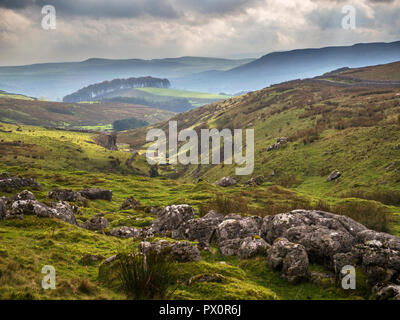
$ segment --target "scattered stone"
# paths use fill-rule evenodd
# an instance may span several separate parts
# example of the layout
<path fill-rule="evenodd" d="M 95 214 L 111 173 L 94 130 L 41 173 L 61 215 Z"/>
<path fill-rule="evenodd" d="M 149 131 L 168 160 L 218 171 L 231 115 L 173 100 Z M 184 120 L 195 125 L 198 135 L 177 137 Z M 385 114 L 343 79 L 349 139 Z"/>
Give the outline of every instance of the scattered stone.
<path fill-rule="evenodd" d="M 180 262 L 187 262 L 198 261 L 201 259 L 200 252 L 197 246 L 187 241 L 176 242 L 172 242 L 165 240 L 161 240 L 152 243 L 147 241 L 139 243 L 138 250 L 145 255 L 152 251 L 156 252 L 158 254 L 167 254 L 173 261 Z"/>
<path fill-rule="evenodd" d="M 135 209 L 140 206 L 141 206 L 141 203 L 137 200 L 132 197 L 128 197 L 123 203 L 120 208 L 122 210 L 126 210 Z"/>
<path fill-rule="evenodd" d="M 49 198 L 54 199 L 61 201 L 76 202 L 84 202 L 85 198 L 78 192 L 72 191 L 74 190 L 62 189 L 55 189 L 51 191 L 50 191 L 48 195 Z"/>
<path fill-rule="evenodd" d="M 120 238 L 137 238 L 141 236 L 141 230 L 140 230 L 136 228 L 128 228 L 130 227 L 122 226 L 124 227 L 120 227 L 112 229 L 110 232 L 111 235 Z"/>
<path fill-rule="evenodd" d="M 0 197 L 0 219 L 4 219 L 6 218 L 7 208 L 6 210 L 5 198 Z"/>
<path fill-rule="evenodd" d="M 262 176 L 259 176 L 252 178 L 245 183 L 245 185 L 251 186 L 255 186 L 260 185 L 264 182 L 264 177 Z"/>
<path fill-rule="evenodd" d="M 59 202 L 51 204 L 51 207 L 54 211 L 53 216 L 66 222 L 75 225 L 77 225 L 77 221 L 75 216 L 74 213 L 74 208 L 70 206 L 67 202 L 59 201 Z"/>
<path fill-rule="evenodd" d="M 98 200 L 96 199 L 103 200 L 112 201 L 112 191 L 110 190 L 101 189 L 97 188 L 85 188 L 87 189 L 83 189 L 80 193 L 82 196 L 91 200 Z"/>
<path fill-rule="evenodd" d="M 89 220 L 85 222 L 82 226 L 84 228 L 90 230 L 97 231 L 101 231 L 106 228 L 107 228 L 109 224 L 107 219 L 103 217 L 103 214 L 99 214 L 97 215 L 96 215 Z"/>
<path fill-rule="evenodd" d="M 25 190 L 20 193 L 16 195 L 11 198 L 11 201 L 26 200 L 36 200 L 36 199 L 35 195 L 31 192 L 27 190 Z"/>
<path fill-rule="evenodd" d="M 304 280 L 308 278 L 308 265 L 309 263 L 307 253 L 303 245 L 293 243 L 288 240 L 284 238 L 278 238 L 274 243 L 269 251 L 267 261 L 268 267 L 274 270 L 282 271 L 282 278 L 286 280 L 291 283 L 296 283 Z"/>
<path fill-rule="evenodd" d="M 271 151 L 280 149 L 282 146 L 288 142 L 288 138 L 284 137 L 282 137 L 277 139 L 277 143 L 269 146 L 267 149 L 267 152 L 269 152 Z"/>
<path fill-rule="evenodd" d="M 223 177 L 218 181 L 214 183 L 216 185 L 222 187 L 227 187 L 238 184 L 236 183 L 238 182 L 234 179 L 230 177 Z"/>
<path fill-rule="evenodd" d="M 335 170 L 327 177 L 326 181 L 328 182 L 336 180 L 340 177 L 341 177 L 342 174 L 337 170 Z"/>

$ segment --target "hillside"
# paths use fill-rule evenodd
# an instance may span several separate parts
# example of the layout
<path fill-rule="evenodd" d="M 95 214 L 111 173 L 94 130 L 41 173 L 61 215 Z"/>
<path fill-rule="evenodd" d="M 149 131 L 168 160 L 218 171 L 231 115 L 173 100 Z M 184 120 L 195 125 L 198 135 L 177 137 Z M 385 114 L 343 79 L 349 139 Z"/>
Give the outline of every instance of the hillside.
<path fill-rule="evenodd" d="M 140 78 L 116 79 L 110 81 L 106 81 L 99 83 L 93 84 L 64 97 L 62 102 L 75 102 L 96 101 L 100 100 L 107 94 L 112 94 L 121 90 L 128 89 L 145 87 L 164 88 L 170 88 L 170 83 L 168 79 L 161 79 L 150 77 L 142 77 Z"/>
<path fill-rule="evenodd" d="M 389 86 L 382 88 L 358 85 L 344 85 L 311 79 L 284 83 L 177 115 L 170 120 L 178 120 L 178 131 L 187 128 L 219 128 L 250 128 L 255 130 L 255 168 L 252 176 L 263 175 L 268 183 L 292 188 L 303 194 L 324 198 L 334 203 L 339 199 L 352 195 L 363 198 L 375 198 L 379 201 L 379 193 L 396 193 L 393 201 L 387 200 L 389 204 L 400 203 L 400 166 L 399 162 L 400 90 Z M 196 181 L 200 178 L 211 183 L 225 176 L 234 176 L 235 165 L 171 166 L 170 171 L 178 170 L 179 173 L 170 173 L 170 177 L 179 177 L 185 181 Z M 122 133 L 118 137 L 118 141 L 131 144 L 132 148 L 144 151 L 147 147 L 144 140 L 147 128 Z M 287 137 L 289 142 L 276 150 L 267 151 L 268 147 L 275 144 L 280 137 Z M 342 173 L 341 179 L 328 184 L 325 179 L 335 169 Z M 168 121 L 155 126 L 168 132 Z M 238 177 L 239 181 L 244 182 L 251 177 Z"/>
<path fill-rule="evenodd" d="M 155 59 L 151 60 L 133 59 L 117 60 L 93 58 L 80 62 L 48 63 L 22 66 L 14 66 L 0 67 L 0 83 L 2 89 L 11 92 L 17 92 L 35 97 L 44 96 L 51 100 L 60 99 L 66 95 L 79 89 L 86 86 L 111 79 L 149 76 L 161 78 L 173 78 L 182 77 L 191 74 L 211 70 L 228 70 L 243 64 L 253 61 L 253 59 L 242 59 L 238 60 L 200 57 L 183 57 L 179 58 Z"/>
<path fill-rule="evenodd" d="M 94 187 L 113 191 L 112 200 L 87 200 L 70 204 L 79 206 L 76 216 L 78 225 L 68 223 L 56 218 L 45 218 L 27 214 L 23 219 L 0 220 L 0 269 L 1 275 L 0 298 L 5 299 L 122 299 L 130 298 L 125 295 L 111 266 L 104 259 L 139 246 L 140 238 L 124 238 L 110 235 L 111 230 L 123 227 L 145 231 L 157 217 L 152 208 L 174 204 L 187 203 L 193 206 L 198 217 L 204 214 L 204 204 L 213 202 L 216 194 L 222 194 L 240 204 L 243 211 L 247 202 L 252 204 L 245 210 L 253 210 L 254 204 L 265 206 L 269 202 L 277 204 L 289 203 L 295 207 L 310 200 L 305 196 L 281 187 L 273 187 L 266 184 L 246 190 L 239 186 L 225 189 L 205 182 L 193 184 L 164 178 L 149 178 L 145 158 L 138 155 L 128 167 L 127 161 L 132 154 L 122 151 L 113 151 L 102 148 L 93 143 L 93 135 L 88 133 L 70 132 L 27 126 L 18 127 L 13 125 L 2 124 L 0 134 L 0 171 L 35 179 L 42 185 L 42 189 L 27 187 L 41 203 L 50 204 L 49 191 L 64 188 L 75 190 Z M 370 299 L 370 294 L 364 284 L 363 275 L 359 273 L 357 291 L 345 291 L 331 282 L 314 281 L 290 283 L 280 277 L 280 273 L 266 266 L 265 257 L 255 257 L 243 260 L 233 256 L 223 256 L 215 244 L 211 244 L 210 250 L 201 251 L 201 260 L 174 264 L 170 267 L 174 276 L 180 280 L 178 284 L 171 286 L 171 299 L 256 299 L 260 300 L 293 299 L 299 300 L 312 299 Z M 55 290 L 42 290 L 41 285 L 43 261 L 55 267 L 57 274 L 57 286 Z M 107 228 L 98 231 L 82 228 L 100 212 L 108 222 Z M 137 198 L 142 204 L 135 208 L 121 208 L 121 204 L 129 197 Z M 322 265 L 313 263 L 308 266 L 310 272 L 324 273 L 330 271 Z M 205 275 L 213 275 L 217 280 L 196 282 L 192 279 L 201 278 Z M 11 193 L 0 189 L 0 196 L 10 197 L 21 189 L 14 189 Z M 168 241 L 174 241 L 167 237 L 162 237 Z"/>
<path fill-rule="evenodd" d="M 125 89 L 117 90 L 113 90 L 110 92 L 106 92 L 101 96 L 96 98 L 100 101 L 109 102 L 117 102 L 143 105 L 179 113 L 180 112 L 184 112 L 194 108 L 229 98 L 229 96 L 218 94 L 211 94 L 199 92 L 195 92 L 165 88 L 144 87 L 142 88 Z"/>
<path fill-rule="evenodd" d="M 334 47 L 329 47 L 314 49 L 303 49 L 281 52 L 276 52 L 270 53 L 256 60 L 228 71 L 220 72 L 204 72 L 196 75 L 188 76 L 174 82 L 174 86 L 190 89 L 196 88 L 197 90 L 215 92 L 224 92 L 233 93 L 245 90 L 247 91 L 261 89 L 273 84 L 275 84 L 290 80 L 314 77 L 329 71 L 344 67 L 355 68 L 388 63 L 400 60 L 400 41 L 389 43 L 374 43 L 356 44 L 352 46 Z"/>
<path fill-rule="evenodd" d="M 175 114 L 169 111 L 151 108 L 145 106 L 120 103 L 62 103 L 45 101 L 41 101 L 31 98 L 19 95 L 12 95 L 3 93 L 0 97 L 0 121 L 12 123 L 65 128 L 76 128 L 93 129 L 95 130 L 109 128 L 114 121 L 134 117 L 150 123 L 155 123 L 169 118 Z"/>

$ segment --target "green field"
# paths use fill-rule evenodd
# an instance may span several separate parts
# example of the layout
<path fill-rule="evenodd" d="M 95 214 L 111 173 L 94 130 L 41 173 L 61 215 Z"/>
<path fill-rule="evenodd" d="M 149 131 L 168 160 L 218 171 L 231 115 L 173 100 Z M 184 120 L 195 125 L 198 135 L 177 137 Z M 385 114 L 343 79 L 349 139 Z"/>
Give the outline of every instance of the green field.
<path fill-rule="evenodd" d="M 155 95 L 164 96 L 176 97 L 192 99 L 205 99 L 209 100 L 220 99 L 227 99 L 231 97 L 229 96 L 217 94 L 212 94 L 199 92 L 195 92 L 182 90 L 173 89 L 155 88 L 137 88 L 137 90 L 139 90 L 147 92 Z"/>

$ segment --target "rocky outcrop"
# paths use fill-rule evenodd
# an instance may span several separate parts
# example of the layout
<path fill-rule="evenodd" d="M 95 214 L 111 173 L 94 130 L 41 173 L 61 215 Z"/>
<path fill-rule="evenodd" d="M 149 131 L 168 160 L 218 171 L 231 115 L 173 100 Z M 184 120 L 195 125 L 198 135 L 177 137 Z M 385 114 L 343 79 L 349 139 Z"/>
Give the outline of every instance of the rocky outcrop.
<path fill-rule="evenodd" d="M 77 225 L 77 221 L 74 214 L 74 209 L 67 203 L 62 201 L 48 205 L 38 202 L 35 197 L 31 192 L 25 190 L 9 199 L 4 198 L 0 199 L 0 218 L 7 219 L 23 219 L 25 215 L 36 215 L 37 217 L 52 218 L 56 218 L 71 224 Z"/>
<path fill-rule="evenodd" d="M 128 227 L 125 226 L 121 227 L 115 228 L 110 231 L 110 235 L 120 238 L 138 238 L 142 235 L 141 230 L 140 230 L 136 228 L 130 228 Z"/>
<path fill-rule="evenodd" d="M 392 284 L 388 285 L 378 285 L 373 288 L 373 292 L 374 290 L 376 295 L 377 300 L 387 300 L 391 299 L 392 300 L 396 300 L 400 301 L 400 285 L 395 285 Z"/>
<path fill-rule="evenodd" d="M 107 228 L 109 224 L 107 219 L 106 218 L 105 219 L 103 214 L 98 214 L 96 215 L 87 221 L 82 225 L 83 228 L 94 231 L 101 231 Z"/>
<path fill-rule="evenodd" d="M 209 246 L 213 236 L 215 234 L 217 227 L 223 220 L 223 215 L 219 214 L 214 211 L 211 211 L 203 217 L 199 219 L 191 219 L 182 223 L 178 229 L 176 233 L 174 233 L 174 237 L 178 239 L 185 239 L 191 241 L 195 241 L 199 242 L 199 247 L 202 249 L 207 249 Z"/>
<path fill-rule="evenodd" d="M 238 184 L 236 183 L 238 182 L 234 179 L 230 177 L 223 177 L 218 181 L 214 183 L 216 185 L 222 187 L 227 187 Z"/>
<path fill-rule="evenodd" d="M 176 205 L 168 206 L 162 209 L 158 210 L 158 218 L 153 222 L 151 227 L 151 231 L 155 233 L 163 233 L 161 234 L 171 233 L 171 236 L 174 238 L 178 236 L 179 231 L 178 231 L 182 224 L 194 218 L 194 210 L 191 206 L 184 204 L 180 205 Z"/>
<path fill-rule="evenodd" d="M 173 261 L 180 262 L 185 262 L 198 261 L 201 259 L 199 250 L 196 245 L 194 245 L 187 241 L 176 242 L 172 242 L 165 240 L 161 240 L 152 243 L 147 241 L 139 243 L 138 250 L 145 255 L 152 251 L 156 252 L 158 254 L 167 254 Z"/>
<path fill-rule="evenodd" d="M 259 237 L 248 237 L 243 240 L 238 250 L 237 255 L 239 259 L 248 259 L 257 256 L 262 256 L 266 255 L 268 251 L 271 247 L 269 244 L 267 244 L 265 240 Z"/>
<path fill-rule="evenodd" d="M 112 201 L 112 191 L 110 190 L 95 188 L 87 188 L 80 191 L 80 193 L 81 195 L 86 198 L 92 200 L 103 200 Z"/>
<path fill-rule="evenodd" d="M 78 192 L 76 192 L 72 190 L 66 189 L 54 189 L 49 192 L 48 197 L 52 199 L 61 200 L 59 201 L 78 202 L 82 202 L 86 199 Z"/>
<path fill-rule="evenodd" d="M 292 283 L 296 283 L 304 280 L 308 278 L 308 266 L 309 262 L 306 250 L 302 245 L 293 243 L 285 238 L 277 238 L 268 253 L 267 263 L 269 268 L 276 270 L 281 271 L 282 278 Z"/>
<path fill-rule="evenodd" d="M 2 173 L 4 174 L 0 174 L 0 192 L 12 192 L 19 189 L 29 187 L 40 190 L 43 187 L 37 182 L 31 178 L 26 178 L 19 176 L 11 176 L 11 175 L 7 173 Z"/>

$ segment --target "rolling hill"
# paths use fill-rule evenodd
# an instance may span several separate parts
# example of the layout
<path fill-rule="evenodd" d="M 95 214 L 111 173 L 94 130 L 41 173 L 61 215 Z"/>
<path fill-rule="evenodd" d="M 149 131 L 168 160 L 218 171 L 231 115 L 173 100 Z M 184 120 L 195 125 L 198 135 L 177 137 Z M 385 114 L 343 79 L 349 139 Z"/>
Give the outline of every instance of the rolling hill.
<path fill-rule="evenodd" d="M 247 91 L 251 91 L 264 88 L 272 84 L 275 84 L 290 80 L 314 77 L 338 68 L 346 67 L 353 68 L 362 67 L 393 62 L 400 59 L 400 41 L 389 43 L 366 43 L 356 44 L 352 46 L 333 47 L 329 47 L 314 49 L 301 49 L 283 52 L 273 52 L 247 64 L 242 65 L 227 71 L 211 72 L 203 72 L 195 75 L 191 75 L 174 81 L 174 86 L 186 89 L 193 89 L 210 92 L 222 92 L 235 93 L 243 90 Z"/>
<path fill-rule="evenodd" d="M 169 111 L 146 107 L 147 106 L 119 103 L 64 103 L 45 101 L 41 101 L 21 95 L 3 93 L 0 93 L 0 121 L 11 123 L 64 128 L 77 128 L 98 130 L 111 129 L 111 124 L 116 120 L 120 120 L 134 117 L 149 123 L 155 123 L 169 118 L 175 114 Z"/>

